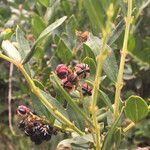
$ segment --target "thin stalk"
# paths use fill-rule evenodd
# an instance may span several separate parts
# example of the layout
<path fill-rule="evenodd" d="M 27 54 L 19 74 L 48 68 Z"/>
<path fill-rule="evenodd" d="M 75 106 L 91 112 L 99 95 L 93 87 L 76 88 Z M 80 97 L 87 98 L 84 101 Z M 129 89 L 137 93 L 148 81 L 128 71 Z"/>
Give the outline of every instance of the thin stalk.
<path fill-rule="evenodd" d="M 33 81 L 27 73 L 22 64 L 18 62 L 17 62 L 10 58 L 6 56 L 1 53 L 0 52 L 0 57 L 14 64 L 15 66 L 16 64 L 16 66 L 24 76 L 31 89 L 31 90 L 41 101 L 47 109 L 53 111 L 54 114 L 61 120 L 70 128 L 77 132 L 79 135 L 83 135 L 83 132 L 80 130 L 71 122 L 66 118 L 54 107 L 53 108 L 53 104 L 52 106 L 48 101 L 42 94 L 39 89 L 39 88 L 36 87 Z"/>
<path fill-rule="evenodd" d="M 93 85 L 92 100 L 91 106 L 92 120 L 95 127 L 95 133 L 96 135 L 94 140 L 96 145 L 94 146 L 96 146 L 96 150 L 101 150 L 101 131 L 99 123 L 98 125 L 97 115 L 96 117 L 97 104 L 98 92 L 100 84 L 100 79 L 101 77 L 103 64 L 108 55 L 108 50 L 106 48 L 107 43 L 109 35 L 111 28 L 111 19 L 113 15 L 114 11 L 113 6 L 113 4 L 111 3 L 108 8 L 107 12 L 107 16 L 106 27 L 103 29 L 102 30 L 103 37 L 102 40 L 102 45 L 100 49 L 100 52 L 97 58 L 97 64 L 95 80 Z"/>
<path fill-rule="evenodd" d="M 98 122 L 96 116 L 96 104 L 97 100 L 98 92 L 100 81 L 100 79 L 102 71 L 102 66 L 103 56 L 101 55 L 99 55 L 97 61 L 98 62 L 97 67 L 96 75 L 94 83 L 92 98 L 92 106 L 91 104 L 92 117 L 93 123 L 95 127 L 96 139 L 95 138 L 96 142 L 95 140 L 96 144 L 96 149 L 100 149 L 101 146 L 100 141 L 101 140 L 100 137 L 100 125 L 99 127 Z"/>
<path fill-rule="evenodd" d="M 100 135 L 100 125 L 98 123 L 96 116 L 96 106 L 98 94 L 98 90 L 100 85 L 100 78 L 102 73 L 102 69 L 103 63 L 107 56 L 105 50 L 106 42 L 106 38 L 103 39 L 103 44 L 101 49 L 101 53 L 99 55 L 97 59 L 97 66 L 95 79 L 93 87 L 92 102 L 91 107 L 92 117 L 93 123 L 95 127 L 95 132 L 96 136 L 95 140 L 96 144 L 96 149 L 98 150 L 102 149 L 101 148 L 100 140 L 101 142 Z"/>
<path fill-rule="evenodd" d="M 30 112 L 30 114 L 32 117 L 38 119 L 36 120 L 40 120 L 45 123 L 50 124 L 52 123 L 44 117 L 44 118 L 38 116 L 33 114 L 33 113 Z M 54 127 L 60 130 L 69 132 L 73 132 L 73 130 L 72 129 L 65 126 L 61 126 L 57 125 L 54 124 Z"/>
<path fill-rule="evenodd" d="M 124 134 L 125 133 L 136 125 L 135 124 L 134 122 L 131 122 L 127 127 L 123 129 Z"/>
<path fill-rule="evenodd" d="M 8 84 L 9 82 L 8 87 L 8 115 L 9 125 L 10 131 L 11 131 L 14 136 L 15 134 L 15 133 L 13 129 L 12 122 L 12 111 L 11 107 L 12 95 L 12 81 L 13 69 L 13 65 L 14 64 L 10 63 L 9 78 L 9 80 Z"/>
<path fill-rule="evenodd" d="M 119 113 L 120 98 L 121 90 L 123 86 L 123 74 L 124 70 L 125 60 L 127 53 L 127 47 L 129 34 L 130 26 L 132 19 L 131 12 L 132 14 L 132 0 L 128 0 L 128 8 L 127 17 L 125 17 L 126 26 L 125 31 L 123 46 L 121 53 L 121 59 L 119 69 L 119 71 L 116 84 L 115 98 L 114 109 L 114 116 L 113 114 L 114 120 L 118 117 Z"/>

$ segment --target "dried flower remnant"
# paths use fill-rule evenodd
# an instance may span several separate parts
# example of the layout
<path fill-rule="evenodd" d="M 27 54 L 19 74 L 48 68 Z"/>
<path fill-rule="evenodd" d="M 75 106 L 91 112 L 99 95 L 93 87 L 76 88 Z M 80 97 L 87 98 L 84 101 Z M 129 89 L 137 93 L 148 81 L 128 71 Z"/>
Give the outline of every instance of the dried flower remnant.
<path fill-rule="evenodd" d="M 89 32 L 87 31 L 81 32 L 83 31 L 76 31 L 76 33 L 75 33 L 77 37 L 77 39 L 81 42 L 86 42 L 89 37 Z"/>

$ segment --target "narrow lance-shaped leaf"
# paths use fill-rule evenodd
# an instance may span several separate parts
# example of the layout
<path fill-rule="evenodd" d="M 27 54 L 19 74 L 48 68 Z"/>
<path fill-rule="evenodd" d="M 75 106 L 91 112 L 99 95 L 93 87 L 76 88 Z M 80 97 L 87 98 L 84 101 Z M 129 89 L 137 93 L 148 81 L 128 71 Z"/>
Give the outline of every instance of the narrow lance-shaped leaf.
<path fill-rule="evenodd" d="M 6 40 L 2 42 L 2 48 L 8 57 L 9 57 L 19 62 L 21 62 L 21 56 L 18 50 L 14 47 L 12 43 L 7 40 Z"/>
<path fill-rule="evenodd" d="M 115 56 L 113 51 L 107 44 L 106 49 L 107 47 L 108 51 L 110 51 L 109 55 L 106 59 L 103 65 L 103 69 L 109 79 L 115 83 L 117 79 L 118 68 Z M 88 40 L 85 44 L 89 46 L 92 50 L 94 52 L 95 56 L 99 55 L 100 50 L 102 42 L 101 43 L 101 39 L 97 38 L 99 37 L 93 36 L 91 33 L 90 36 Z"/>
<path fill-rule="evenodd" d="M 84 6 L 87 12 L 90 22 L 92 26 L 92 28 L 94 32 L 94 34 L 98 34 L 103 27 L 103 24 L 105 13 L 101 5 L 101 2 L 98 0 L 92 0 L 94 1 L 90 0 L 86 0 L 85 2 L 84 0 Z"/>
<path fill-rule="evenodd" d="M 92 126 L 94 125 L 91 123 L 91 121 L 85 113 L 85 112 L 81 110 L 77 104 L 76 104 L 74 100 L 73 102 L 73 100 L 70 96 L 63 88 L 60 84 L 58 79 L 56 75 L 53 73 L 53 76 L 51 78 L 53 82 L 54 80 L 54 85 L 55 83 L 58 87 L 58 88 L 60 91 L 62 95 L 63 96 L 67 99 L 66 100 L 68 103 L 72 108 L 73 110 L 74 108 L 74 111 L 80 115 Z"/>
<path fill-rule="evenodd" d="M 53 104 L 53 107 L 59 111 L 63 116 L 69 120 L 68 114 L 67 113 L 60 103 L 54 98 L 49 94 L 41 90 L 40 91 L 42 94 L 48 101 L 52 106 Z M 62 120 L 59 119 L 53 112 L 54 111 L 50 111 L 51 113 L 51 115 L 52 113 L 54 117 L 55 116 L 59 121 L 63 123 Z"/>
<path fill-rule="evenodd" d="M 96 63 L 96 58 L 93 51 L 92 50 L 88 45 L 85 44 L 87 43 L 83 43 L 83 47 L 82 58 L 83 59 L 87 57 L 92 58 Z"/>
<path fill-rule="evenodd" d="M 90 73 L 93 75 L 95 75 L 96 71 L 96 64 L 92 58 L 86 57 L 83 61 L 83 63 L 88 64 L 90 68 Z"/>
<path fill-rule="evenodd" d="M 44 29 L 45 29 L 46 25 L 44 21 L 41 17 L 37 15 L 34 15 L 33 14 L 31 23 L 32 27 L 33 33 L 35 37 L 38 37 Z"/>
<path fill-rule="evenodd" d="M 63 17 L 57 20 L 46 28 L 40 35 L 33 45 L 33 48 L 32 46 L 31 50 L 23 61 L 23 64 L 29 61 L 32 56 L 33 56 L 35 49 L 36 45 L 42 41 L 45 37 L 51 34 L 53 30 L 60 26 L 67 18 L 66 16 Z"/>
<path fill-rule="evenodd" d="M 49 34 L 55 29 L 61 25 L 67 18 L 67 16 L 65 16 L 57 20 L 46 28 L 40 35 L 37 40 L 38 41 L 39 41 L 45 36 L 48 34 Z"/>
<path fill-rule="evenodd" d="M 55 119 L 45 106 L 42 104 L 34 94 L 31 94 L 32 101 L 33 107 L 36 111 L 38 115 L 42 116 L 40 117 L 45 116 L 47 120 L 48 120 L 52 123 L 53 123 Z"/>
<path fill-rule="evenodd" d="M 59 38 L 59 42 L 58 43 L 56 52 L 59 59 L 61 59 L 61 61 L 65 63 L 69 63 L 71 60 L 73 56 L 71 51 L 65 43 L 61 38 Z"/>
<path fill-rule="evenodd" d="M 114 142 L 112 139 L 117 127 L 122 115 L 124 107 L 123 109 L 122 107 L 122 111 L 121 111 L 119 116 L 118 117 L 111 126 L 111 127 L 108 132 L 106 136 L 105 137 L 102 147 L 102 150 L 111 150 L 113 146 Z"/>
<path fill-rule="evenodd" d="M 69 38 L 68 39 L 72 46 L 75 44 L 75 38 L 76 40 L 75 35 L 75 31 L 77 28 L 77 21 L 74 15 L 72 15 L 68 20 L 66 24 L 66 31 L 67 35 Z"/>
<path fill-rule="evenodd" d="M 18 44 L 19 51 L 23 59 L 26 55 L 30 50 L 30 47 L 29 42 L 25 39 L 23 31 L 18 27 L 20 26 L 17 26 L 16 31 L 16 40 Z"/>
<path fill-rule="evenodd" d="M 16 31 L 16 40 L 18 44 L 19 53 L 20 53 L 22 60 L 24 59 L 31 49 L 30 48 L 29 42 L 25 39 L 25 36 L 23 32 L 19 27 L 20 26 L 17 26 Z M 25 64 L 24 66 L 29 75 L 31 76 L 30 67 L 29 69 L 29 64 Z"/>
<path fill-rule="evenodd" d="M 107 43 L 109 45 L 111 45 L 116 41 L 123 31 L 125 26 L 125 24 L 124 20 L 121 20 L 117 25 L 115 29 L 111 32 Z"/>

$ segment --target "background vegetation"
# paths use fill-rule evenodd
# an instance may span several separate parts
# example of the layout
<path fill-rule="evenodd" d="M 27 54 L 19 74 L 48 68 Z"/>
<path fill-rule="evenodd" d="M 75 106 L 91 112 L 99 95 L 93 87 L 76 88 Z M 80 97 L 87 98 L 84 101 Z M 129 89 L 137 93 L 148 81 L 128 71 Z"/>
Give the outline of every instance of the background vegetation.
<path fill-rule="evenodd" d="M 125 28 L 124 17 L 127 11 L 127 6 L 125 1 L 117 0 L 45 0 L 2 0 L 0 3 L 0 43 L 2 42 L 2 38 L 9 39 L 18 47 L 19 36 L 26 39 L 35 51 L 30 54 L 26 61 L 30 61 L 29 63 L 30 67 L 29 71 L 31 75 L 35 80 L 36 85 L 42 89 L 50 93 L 60 101 L 66 101 L 57 93 L 58 89 L 53 87 L 54 86 L 50 78 L 51 71 L 54 71 L 56 66 L 60 63 L 64 63 L 73 65 L 77 62 L 84 62 L 90 65 L 91 69 L 91 81 L 95 73 L 95 54 L 97 54 L 100 46 L 102 29 L 106 24 L 106 16 L 109 4 L 112 2 L 114 5 L 114 12 L 112 28 L 108 43 L 109 47 L 114 53 L 113 58 L 108 59 L 103 68 L 104 72 L 101 86 L 101 90 L 106 93 L 113 104 L 114 102 L 114 91 L 115 93 L 114 83 L 117 77 L 118 67 L 120 60 L 120 49 L 122 48 L 124 31 Z M 63 140 L 72 136 L 62 133 L 61 133 L 48 142 L 43 143 L 39 146 L 34 145 L 30 140 L 19 131 L 17 127 L 18 119 L 15 113 L 18 105 L 24 104 L 34 109 L 40 114 L 42 114 L 37 106 L 36 99 L 34 95 L 31 96 L 31 92 L 27 85 L 25 80 L 14 66 L 13 70 L 9 63 L 0 59 L 0 149 L 18 150 L 33 149 L 55 149 L 58 143 Z M 150 95 L 150 68 L 150 9 L 149 0 L 134 0 L 133 5 L 133 10 L 134 22 L 131 27 L 128 46 L 129 54 L 127 55 L 123 79 L 124 79 L 124 85 L 121 96 L 123 101 L 132 95 L 137 95 L 143 98 L 149 105 Z M 150 146 L 150 116 L 148 116 L 135 126 L 136 127 L 129 131 L 127 136 L 122 140 L 119 149 L 135 149 L 138 147 L 146 147 Z M 33 43 L 37 40 L 42 31 L 48 26 L 64 16 L 68 17 L 56 28 L 52 26 L 50 27 L 55 29 L 41 42 L 34 47 Z M 9 110 L 8 94 L 10 91 L 10 80 L 12 80 L 12 91 L 11 110 L 13 130 L 16 133 L 13 135 L 9 127 L 9 119 L 8 114 Z M 90 32 L 90 40 L 86 42 L 84 38 L 77 34 L 77 31 L 86 31 Z M 105 104 L 99 94 L 98 107 L 103 108 Z M 104 123 L 112 121 L 108 115 L 103 121 Z M 123 126 L 127 125 L 129 120 L 125 118 Z M 7 36 L 3 38 L 3 34 L 7 34 Z M 12 31 L 6 30 L 8 27 Z M 18 36 L 18 41 L 16 41 L 16 36 Z M 22 48 L 29 50 L 25 47 L 20 47 Z M 91 50 L 94 50 L 94 55 Z M 73 113 L 70 109 L 70 113 L 73 114 Z M 11 78 L 11 73 L 13 74 Z"/>

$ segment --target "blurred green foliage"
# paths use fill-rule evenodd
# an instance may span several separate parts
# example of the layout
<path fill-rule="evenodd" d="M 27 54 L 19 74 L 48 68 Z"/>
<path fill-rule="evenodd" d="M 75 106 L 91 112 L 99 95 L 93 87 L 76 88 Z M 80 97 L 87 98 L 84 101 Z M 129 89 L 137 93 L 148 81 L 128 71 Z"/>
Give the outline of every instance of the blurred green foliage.
<path fill-rule="evenodd" d="M 108 43 L 108 47 L 112 53 L 105 62 L 103 70 L 104 70 L 101 89 L 103 93 L 99 95 L 98 105 L 100 108 L 107 105 L 105 104 L 114 101 L 114 83 L 116 80 L 120 55 L 120 49 L 122 48 L 124 29 L 124 22 L 123 20 L 127 10 L 125 2 L 120 0 L 69 0 L 2 0 L 0 3 L 0 30 L 1 34 L 6 28 L 11 28 L 13 35 L 7 38 L 22 52 L 21 57 L 24 58 L 27 54 L 25 67 L 31 77 L 35 78 L 35 83 L 42 89 L 54 95 L 61 104 L 66 100 L 62 95 L 57 93 L 57 87 L 53 87 L 50 77 L 51 70 L 54 71 L 57 64 L 62 63 L 70 64 L 73 66 L 75 62 L 84 62 L 90 65 L 92 76 L 91 81 L 93 81 L 93 77 L 95 73 L 96 62 L 95 62 L 99 49 L 101 41 L 101 34 L 102 28 L 105 24 L 107 8 L 112 1 L 114 5 L 115 10 L 114 14 L 112 28 Z M 150 46 L 149 42 L 150 38 L 150 4 L 145 0 L 135 0 L 134 3 L 133 16 L 135 17 L 135 21 L 132 26 L 128 44 L 129 48 L 129 54 L 126 61 L 124 75 L 125 85 L 122 92 L 122 102 L 132 95 L 139 95 L 149 103 L 150 97 L 149 86 L 150 88 L 150 68 Z M 36 99 L 33 94 L 31 97 L 31 92 L 26 83 L 16 68 L 14 68 L 12 82 L 13 86 L 12 101 L 12 106 L 13 126 L 17 136 L 13 136 L 9 129 L 8 120 L 8 106 L 7 102 L 9 70 L 9 63 L 0 60 L 0 87 L 0 149 L 24 150 L 33 149 L 55 149 L 58 143 L 64 139 L 70 137 L 70 135 L 61 134 L 54 137 L 51 141 L 36 147 L 30 140 L 21 134 L 17 127 L 17 119 L 15 115 L 15 111 L 18 105 L 21 104 L 31 105 L 34 109 L 38 108 L 34 105 L 41 105 L 34 102 Z M 142 124 L 139 123 L 135 129 L 131 130 L 129 134 L 121 143 L 120 149 L 126 149 L 149 146 L 150 137 L 149 130 L 150 130 L 149 115 L 146 119 L 142 120 Z M 90 31 L 90 38 L 87 42 L 81 43 L 77 38 L 76 31 Z M 84 126 L 80 117 L 74 116 L 74 111 L 69 108 L 68 111 L 72 120 L 78 119 L 77 126 Z M 67 16 L 66 20 L 62 21 L 58 27 L 50 26 L 58 19 L 63 18 L 61 17 Z M 47 32 L 42 33 L 48 26 L 56 28 L 45 36 Z M 78 139 L 75 143 L 71 139 L 69 143 L 77 144 L 82 139 Z M 42 34 L 43 36 L 39 41 L 38 37 Z M 104 96 L 108 101 L 103 102 Z M 119 135 L 119 131 L 116 131 L 116 135 Z M 82 142 L 84 143 L 86 148 L 86 140 Z M 16 42 L 21 45 L 15 45 Z M 17 37 L 15 40 L 15 32 Z M 85 101 L 89 101 L 88 97 Z M 125 125 L 128 121 L 128 120 L 125 121 Z M 0 37 L 0 42 L 2 41 Z"/>

